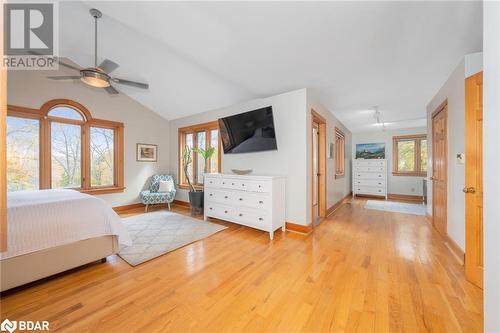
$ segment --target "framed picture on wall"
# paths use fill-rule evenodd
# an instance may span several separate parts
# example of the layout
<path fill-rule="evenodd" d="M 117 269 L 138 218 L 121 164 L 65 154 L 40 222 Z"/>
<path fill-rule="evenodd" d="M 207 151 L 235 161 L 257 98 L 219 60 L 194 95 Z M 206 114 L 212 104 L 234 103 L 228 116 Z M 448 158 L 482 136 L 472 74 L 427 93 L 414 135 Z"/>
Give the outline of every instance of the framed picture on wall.
<path fill-rule="evenodd" d="M 153 144 L 149 144 L 137 143 L 136 148 L 136 157 L 137 161 L 144 162 L 157 162 L 157 154 L 158 146 Z"/>
<path fill-rule="evenodd" d="M 385 159 L 385 143 L 368 143 L 364 144 L 356 144 L 356 158 L 367 159 Z"/>

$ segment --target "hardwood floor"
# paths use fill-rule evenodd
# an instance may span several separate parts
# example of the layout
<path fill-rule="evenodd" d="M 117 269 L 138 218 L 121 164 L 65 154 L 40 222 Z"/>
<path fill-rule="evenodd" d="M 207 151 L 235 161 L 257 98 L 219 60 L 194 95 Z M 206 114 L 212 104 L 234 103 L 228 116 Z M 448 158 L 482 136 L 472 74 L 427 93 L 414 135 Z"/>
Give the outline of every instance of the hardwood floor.
<path fill-rule="evenodd" d="M 13 320 L 50 320 L 50 331 L 95 332 L 164 332 L 168 331 L 227 332 L 296 332 L 300 331 L 321 332 L 331 331 L 368 332 L 482 332 L 482 291 L 465 280 L 464 271 L 424 217 L 362 209 L 365 200 L 359 199 L 344 205 L 306 236 L 289 232 L 277 232 L 274 241 L 270 242 L 266 233 L 227 223 L 229 229 L 133 268 L 114 255 L 106 264 L 95 264 L 20 291 L 4 295 L 1 300 L 1 316 Z M 187 209 L 177 206 L 176 211 L 187 214 Z M 138 214 L 140 209 L 123 215 Z"/>

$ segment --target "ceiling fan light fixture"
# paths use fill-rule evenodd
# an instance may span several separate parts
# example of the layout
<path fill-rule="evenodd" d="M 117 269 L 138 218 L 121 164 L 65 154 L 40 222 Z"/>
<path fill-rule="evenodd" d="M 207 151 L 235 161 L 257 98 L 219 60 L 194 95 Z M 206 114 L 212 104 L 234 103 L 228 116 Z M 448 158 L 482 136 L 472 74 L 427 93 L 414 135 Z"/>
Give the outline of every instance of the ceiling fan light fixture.
<path fill-rule="evenodd" d="M 99 88 L 105 88 L 110 86 L 109 80 L 109 76 L 103 73 L 97 71 L 89 70 L 82 70 L 81 73 L 81 81 L 82 81 L 88 85 Z"/>

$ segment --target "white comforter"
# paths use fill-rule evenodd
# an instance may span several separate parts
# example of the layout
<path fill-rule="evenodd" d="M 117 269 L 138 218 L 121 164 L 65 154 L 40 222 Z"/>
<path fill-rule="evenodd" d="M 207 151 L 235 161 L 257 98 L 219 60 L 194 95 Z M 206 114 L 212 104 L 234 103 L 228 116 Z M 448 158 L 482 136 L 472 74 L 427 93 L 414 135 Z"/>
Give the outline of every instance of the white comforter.
<path fill-rule="evenodd" d="M 52 190 L 28 191 L 8 192 L 7 206 L 8 232 L 8 250 L 0 254 L 0 258 L 4 259 L 21 255 L 86 239 L 108 235 L 117 235 L 120 244 L 131 245 L 131 239 L 119 217 L 102 199 L 73 190 L 59 189 Z"/>

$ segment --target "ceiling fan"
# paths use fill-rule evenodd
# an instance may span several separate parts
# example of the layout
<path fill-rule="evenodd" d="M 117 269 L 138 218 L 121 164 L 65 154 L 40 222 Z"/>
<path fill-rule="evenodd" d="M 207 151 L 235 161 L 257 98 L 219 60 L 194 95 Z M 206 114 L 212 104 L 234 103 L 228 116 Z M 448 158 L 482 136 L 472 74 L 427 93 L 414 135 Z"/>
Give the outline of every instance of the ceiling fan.
<path fill-rule="evenodd" d="M 97 20 L 102 17 L 102 13 L 94 8 L 89 10 L 90 13 L 95 21 L 95 40 L 94 67 L 82 68 L 65 63 L 58 59 L 58 63 L 63 66 L 74 70 L 79 71 L 79 75 L 71 76 L 48 76 L 47 78 L 54 80 L 74 80 L 79 79 L 86 84 L 92 86 L 92 87 L 103 88 L 110 94 L 116 94 L 120 93 L 111 85 L 112 81 L 114 83 L 122 84 L 144 89 L 148 89 L 149 85 L 146 83 L 142 83 L 123 79 L 110 76 L 110 73 L 120 66 L 107 58 L 101 64 L 97 65 Z"/>

